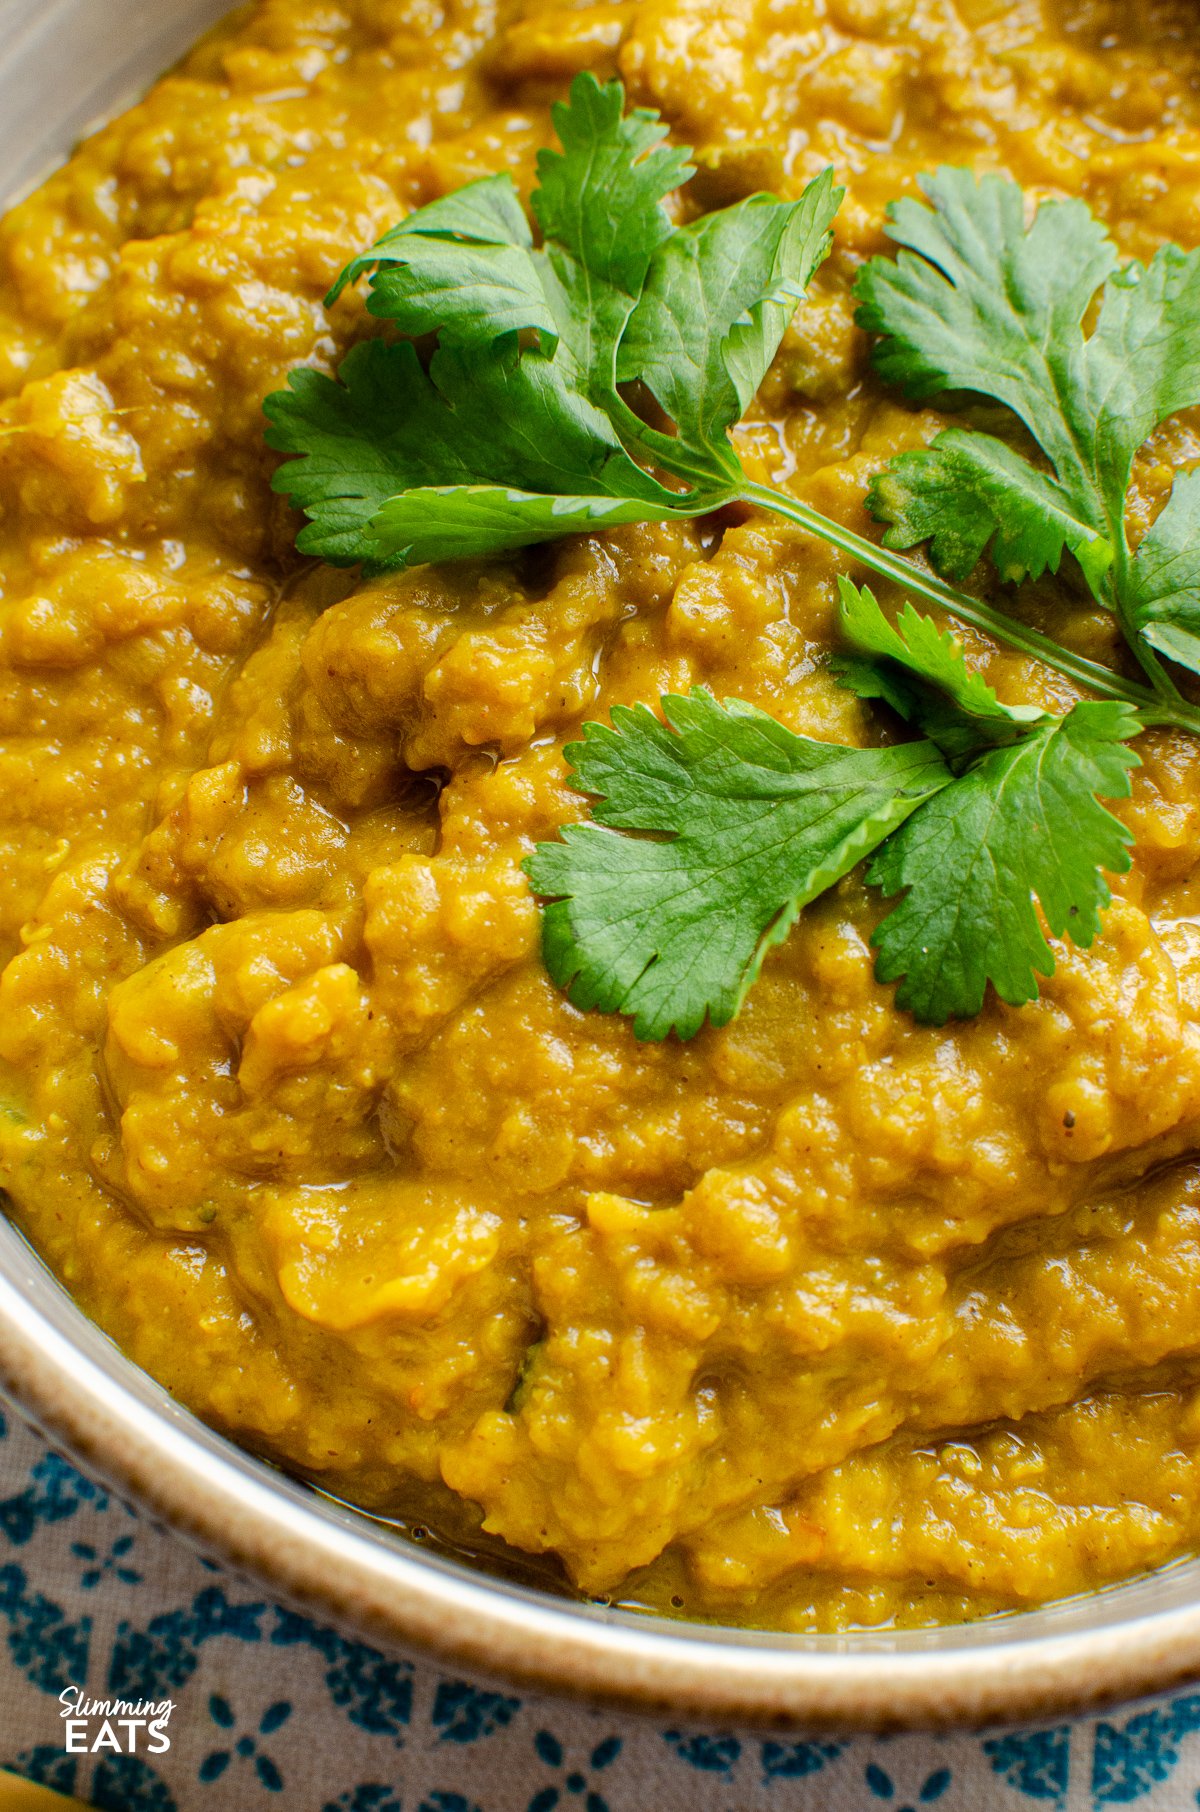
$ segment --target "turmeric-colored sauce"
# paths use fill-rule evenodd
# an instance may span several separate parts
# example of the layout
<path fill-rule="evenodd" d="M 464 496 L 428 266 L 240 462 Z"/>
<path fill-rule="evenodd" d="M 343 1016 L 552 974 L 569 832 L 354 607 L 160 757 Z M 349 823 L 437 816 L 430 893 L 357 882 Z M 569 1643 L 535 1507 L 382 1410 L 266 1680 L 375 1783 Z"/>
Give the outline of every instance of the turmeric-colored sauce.
<path fill-rule="evenodd" d="M 718 206 L 764 186 L 790 197 L 829 162 L 849 188 L 832 253 L 736 439 L 747 468 L 866 533 L 869 477 L 951 418 L 906 406 L 871 375 L 849 288 L 862 259 L 885 248 L 884 206 L 940 162 L 1007 171 L 1036 196 L 1083 195 L 1130 256 L 1200 241 L 1200 51 L 1193 0 L 651 0 L 580 6 L 484 0 L 258 0 L 0 222 L 0 1159 L 16 1217 L 89 1314 L 203 1418 L 338 1496 L 470 1546 L 542 1556 L 574 1590 L 699 1617 L 801 1630 L 951 1619 L 1033 1604 L 1122 1577 L 1200 1547 L 1200 1162 L 1200 744 L 1161 732 L 1146 736 L 1125 817 L 1137 849 L 1092 951 L 1061 947 L 1039 1002 L 937 1030 L 916 1026 L 874 977 L 869 938 L 880 909 L 856 875 L 804 915 L 728 1028 L 642 1046 L 625 1020 L 576 1011 L 546 976 L 522 856 L 584 810 L 561 755 L 583 720 L 698 683 L 761 706 L 801 733 L 854 743 L 879 735 L 870 713 L 828 674 L 838 557 L 779 520 L 742 514 L 586 536 L 518 557 L 367 581 L 298 558 L 295 520 L 273 493 L 260 403 L 301 362 L 329 370 L 372 325 L 357 294 L 321 305 L 337 270 L 403 214 L 477 175 L 509 167 L 527 194 L 553 102 L 580 68 L 615 74 L 699 153 L 687 206 Z M 1198 424 L 1179 417 L 1148 443 L 1135 473 L 1135 536 L 1200 449 Z M 1065 582 L 1029 594 L 1031 616 L 1093 659 L 1114 659 L 1114 629 Z M 969 633 L 968 652 L 1006 698 L 1067 703 L 1067 685 Z"/>

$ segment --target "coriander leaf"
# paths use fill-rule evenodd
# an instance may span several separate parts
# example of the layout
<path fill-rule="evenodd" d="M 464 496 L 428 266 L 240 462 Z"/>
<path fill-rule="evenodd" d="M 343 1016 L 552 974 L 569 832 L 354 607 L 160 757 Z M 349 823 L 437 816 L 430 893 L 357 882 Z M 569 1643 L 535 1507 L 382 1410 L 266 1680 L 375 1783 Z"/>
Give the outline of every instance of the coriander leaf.
<path fill-rule="evenodd" d="M 930 1025 L 979 1012 L 989 980 L 1002 1000 L 1017 1006 L 1036 997 L 1036 976 L 1052 974 L 1055 961 L 1033 905 L 1036 895 L 1052 935 L 1088 948 L 1100 929 L 1100 912 L 1112 897 L 1102 871 L 1123 872 L 1129 868 L 1131 835 L 1096 799 L 1129 796 L 1129 771 L 1138 761 L 1126 742 L 1141 726 L 1128 706 L 1106 702 L 1082 702 L 1064 718 L 1035 727 L 1015 746 L 993 749 L 954 784 L 922 807 L 877 853 L 867 877 L 887 895 L 905 894 L 874 933 L 880 981 L 901 980 L 896 1002 Z"/>
<path fill-rule="evenodd" d="M 553 351 L 558 335 L 527 222 L 510 175 L 485 177 L 410 215 L 343 271 L 326 301 L 332 307 L 347 285 L 370 273 L 369 312 L 393 322 L 400 332 L 416 338 L 437 331 L 445 340 L 468 346 L 489 344 L 506 333 L 533 330 L 544 336 L 544 350 Z"/>
<path fill-rule="evenodd" d="M 356 347 L 342 364 L 339 383 L 304 367 L 290 372 L 287 389 L 268 396 L 263 406 L 269 422 L 265 440 L 275 449 L 300 456 L 279 468 L 273 478 L 273 488 L 286 494 L 294 508 L 305 510 L 311 519 L 297 539 L 298 550 L 337 565 L 351 565 L 372 555 L 368 526 L 377 510 L 408 478 L 411 460 L 420 458 L 426 482 L 434 482 L 424 464 L 428 448 L 413 449 L 408 400 L 412 388 L 423 380 L 412 346 L 388 346 L 377 340 Z M 437 474 L 440 480 L 467 475 L 453 470 Z"/>
<path fill-rule="evenodd" d="M 668 516 L 676 500 L 629 459 L 607 420 L 584 396 L 562 384 L 552 358 L 526 350 L 510 337 L 488 354 L 486 386 L 478 381 L 478 364 L 470 349 L 439 346 L 426 372 L 410 342 L 365 341 L 346 357 L 337 382 L 305 369 L 290 374 L 289 389 L 267 399 L 270 445 L 301 456 L 281 467 L 272 482 L 312 519 L 297 541 L 299 550 L 337 564 L 400 564 L 407 528 L 399 541 L 374 519 L 392 498 L 447 487 L 622 498 L 651 505 L 645 516 Z M 545 538 L 545 520 L 531 517 L 527 542 Z M 493 500 L 487 505 L 488 521 L 497 522 Z M 460 499 L 459 518 L 465 521 L 468 506 Z M 508 533 L 497 546 L 516 545 Z M 483 551 L 476 533 L 471 551 Z"/>
<path fill-rule="evenodd" d="M 874 356 L 879 371 L 921 402 L 947 391 L 979 392 L 1003 402 L 1047 451 L 1064 481 L 1078 462 L 1074 433 L 1063 413 L 1076 388 L 1068 368 L 1082 336 L 1083 320 L 1098 287 L 1118 266 L 1117 250 L 1081 200 L 1045 202 L 1026 229 L 1024 194 L 1016 184 L 997 176 L 944 167 L 919 182 L 933 208 L 906 199 L 888 209 L 888 231 L 904 249 L 895 260 L 876 256 L 863 267 L 857 281 L 860 326 L 883 336 Z"/>
<path fill-rule="evenodd" d="M 588 72 L 574 79 L 568 103 L 556 103 L 551 113 L 563 150 L 540 150 L 537 162 L 539 184 L 531 203 L 545 240 L 545 256 L 554 279 L 551 289 L 559 333 L 574 356 L 589 395 L 604 405 L 615 395 L 617 346 L 643 285 L 653 252 L 674 229 L 661 200 L 694 174 L 687 149 L 662 145 L 668 130 L 654 111 L 638 108 L 624 115 L 624 88 L 615 80 L 603 86 Z"/>
<path fill-rule="evenodd" d="M 946 693 L 964 712 L 977 717 L 1025 718 L 1026 709 L 1005 707 L 981 675 L 967 667 L 961 642 L 951 632 L 939 630 L 935 622 L 906 602 L 893 625 L 884 614 L 871 591 L 839 576 L 839 622 L 844 633 L 860 654 L 884 658 Z"/>
<path fill-rule="evenodd" d="M 868 501 L 877 516 L 891 524 L 887 544 L 904 549 L 928 538 L 938 570 L 961 577 L 990 543 L 1002 577 L 1017 579 L 1057 568 L 1064 546 L 1076 555 L 1095 597 L 1112 609 L 1158 692 L 1179 696 L 1156 663 L 1153 637 L 1141 638 L 1129 568 L 1125 500 L 1136 450 L 1162 420 L 1200 400 L 1200 254 L 1162 246 L 1148 266 L 1119 262 L 1114 247 L 1082 202 L 1044 202 L 1027 227 L 1021 189 L 993 175 L 977 181 L 966 171 L 944 169 L 921 182 L 931 207 L 904 200 L 890 210 L 890 231 L 903 248 L 896 259 L 872 259 L 858 277 L 859 322 L 882 336 L 875 355 L 880 370 L 922 401 L 946 391 L 973 391 L 1001 401 L 1017 416 L 1049 459 L 1050 475 L 990 436 L 949 431 L 924 453 L 902 455 L 874 485 Z M 1101 287 L 1101 303 L 1093 332 L 1084 334 L 1085 317 Z"/>
<path fill-rule="evenodd" d="M 730 501 L 747 482 L 726 433 L 753 393 L 827 240 L 836 200 L 828 174 L 791 205 L 760 196 L 732 211 L 728 223 L 687 230 L 687 270 L 699 289 L 674 297 L 668 325 L 688 340 L 707 333 L 703 391 L 686 420 L 703 428 L 698 440 L 653 433 L 619 394 L 617 381 L 656 351 L 643 331 L 633 364 L 619 349 L 658 252 L 679 238 L 662 198 L 692 174 L 686 150 L 663 145 L 667 127 L 648 109 L 624 112 L 624 89 L 583 73 L 552 114 L 564 149 L 539 153 L 540 186 L 531 200 L 545 243 L 537 249 L 510 176 L 488 176 L 410 215 L 346 268 L 327 298 L 332 305 L 350 282 L 370 275 L 369 310 L 406 337 L 398 343 L 368 344 L 349 353 L 335 381 L 303 369 L 265 403 L 269 445 L 292 457 L 271 482 L 311 519 L 298 538 L 300 551 L 374 571 L 429 559 L 498 552 L 608 523 L 696 516 Z M 688 484 L 686 492 L 659 482 L 650 465 Z M 426 362 L 412 341 L 436 342 Z"/>
<path fill-rule="evenodd" d="M 1131 261 L 1107 282 L 1096 328 L 1075 358 L 1073 375 L 1078 386 L 1097 487 L 1118 497 L 1121 520 L 1135 453 L 1156 426 L 1178 411 L 1200 402 L 1200 252 L 1184 253 L 1170 244 L 1160 247 L 1147 267 Z"/>
<path fill-rule="evenodd" d="M 574 532 L 587 532 L 630 522 L 662 519 L 662 505 L 599 495 L 538 494 L 484 486 L 411 489 L 387 500 L 372 519 L 372 542 L 388 560 L 406 566 L 509 551 Z"/>
<path fill-rule="evenodd" d="M 466 243 L 532 248 L 533 241 L 528 221 L 511 177 L 507 172 L 475 179 L 409 215 L 383 235 L 373 248 L 355 258 L 342 272 L 326 299 L 327 307 L 335 304 L 345 288 L 386 261 L 393 245 L 399 246 L 399 263 L 407 262 L 406 240 L 415 234 L 425 237 L 441 237 Z"/>
<path fill-rule="evenodd" d="M 1004 705 L 981 675 L 967 667 L 960 641 L 906 602 L 893 625 L 888 621 L 871 592 L 839 576 L 839 624 L 858 657 L 838 657 L 830 664 L 842 683 L 861 697 L 882 699 L 908 721 L 920 728 L 953 764 L 984 749 L 1018 740 L 1031 724 L 1051 721 L 1036 707 Z"/>
<path fill-rule="evenodd" d="M 692 1037 L 706 1019 L 721 1026 L 735 1014 L 770 945 L 783 939 L 802 907 L 832 885 L 951 778 L 935 750 L 923 743 L 880 749 L 849 748 L 807 740 L 738 700 L 721 705 L 702 688 L 688 696 L 663 699 L 664 723 L 644 706 L 613 708 L 613 727 L 586 724 L 583 741 L 567 748 L 580 789 L 598 796 L 593 825 L 565 826 L 560 843 L 539 845 L 525 865 L 535 891 L 552 901 L 544 915 L 544 953 L 550 973 L 577 1006 L 631 1014 L 638 1038 Z"/>
<path fill-rule="evenodd" d="M 1141 542 L 1131 568 L 1130 593 L 1136 621 L 1145 639 L 1155 648 L 1193 671 L 1200 672 L 1200 470 L 1177 476 L 1166 505 Z"/>
<path fill-rule="evenodd" d="M 452 346 L 440 347 L 429 363 L 423 418 L 414 427 L 426 444 L 425 462 L 435 470 L 448 455 L 456 462 L 466 482 L 501 484 L 545 493 L 591 491 L 660 503 L 666 515 L 678 500 L 631 461 L 605 415 L 564 379 L 559 359 L 520 346 L 510 337 L 493 348 L 487 357 L 485 382 L 477 358 Z M 459 482 L 458 471 L 448 481 Z"/>
<path fill-rule="evenodd" d="M 1091 580 L 1098 583 L 1114 558 L 1111 542 L 1082 520 L 1057 481 L 992 435 L 950 429 L 940 434 L 929 449 L 897 455 L 874 482 L 867 501 L 875 517 L 890 524 L 884 545 L 903 551 L 928 540 L 936 570 L 954 579 L 966 578 L 990 544 L 993 561 L 1002 580 L 1016 581 L 1058 571 L 1064 548 L 1074 553 Z"/>
<path fill-rule="evenodd" d="M 845 191 L 834 188 L 832 170 L 825 170 L 790 204 L 760 193 L 674 233 L 655 250 L 643 291 L 620 346 L 617 375 L 621 381 L 641 379 L 676 426 L 677 439 L 643 432 L 643 441 L 675 472 L 694 468 L 706 479 L 714 473 L 741 476 L 727 433 L 751 403 L 797 306 L 832 242 L 831 225 Z"/>

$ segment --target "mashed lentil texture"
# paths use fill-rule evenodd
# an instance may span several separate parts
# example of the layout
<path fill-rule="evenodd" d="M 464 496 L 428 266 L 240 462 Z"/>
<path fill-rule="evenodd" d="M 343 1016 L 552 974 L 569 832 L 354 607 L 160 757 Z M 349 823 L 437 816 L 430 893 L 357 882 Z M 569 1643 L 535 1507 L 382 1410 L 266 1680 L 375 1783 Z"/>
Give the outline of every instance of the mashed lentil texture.
<path fill-rule="evenodd" d="M 1036 195 L 1082 194 L 1130 256 L 1200 241 L 1200 57 L 1193 0 L 326 0 L 257 0 L 0 223 L 0 1156 L 17 1218 L 90 1314 L 138 1361 L 206 1419 L 340 1497 L 498 1558 L 521 1550 L 579 1592 L 720 1620 L 802 1630 L 958 1618 L 1039 1602 L 1124 1576 L 1200 1546 L 1200 833 L 1200 743 L 1151 733 L 1125 816 L 1137 850 L 1093 950 L 1062 949 L 1039 1003 L 936 1031 L 915 1025 L 874 978 L 869 939 L 879 908 L 851 876 L 771 954 L 740 1018 L 687 1044 L 639 1045 L 625 1021 L 575 1011 L 547 979 L 521 857 L 586 807 L 567 785 L 562 749 L 585 718 L 699 683 L 755 703 L 806 735 L 862 743 L 878 722 L 829 676 L 837 557 L 783 523 L 741 513 L 582 538 L 523 556 L 365 582 L 297 559 L 294 520 L 272 494 L 260 403 L 299 362 L 330 370 L 371 324 L 358 296 L 321 304 L 337 270 L 405 212 L 480 174 L 509 167 L 527 194 L 553 102 L 581 68 L 614 74 L 698 151 L 697 204 L 716 207 L 764 186 L 790 197 L 830 161 L 849 188 L 833 252 L 737 438 L 747 468 L 865 532 L 867 482 L 898 449 L 926 444 L 950 417 L 906 407 L 871 378 L 848 287 L 863 258 L 885 247 L 884 206 L 941 161 L 1007 171 Z M 1200 427 L 1181 417 L 1149 442 L 1136 470 L 1134 534 L 1154 518 L 1176 469 L 1200 461 Z M 1065 584 L 1032 589 L 1031 617 L 1095 659 L 1115 659 L 1114 628 Z M 1067 684 L 972 635 L 967 652 L 1006 698 L 1065 706 Z"/>

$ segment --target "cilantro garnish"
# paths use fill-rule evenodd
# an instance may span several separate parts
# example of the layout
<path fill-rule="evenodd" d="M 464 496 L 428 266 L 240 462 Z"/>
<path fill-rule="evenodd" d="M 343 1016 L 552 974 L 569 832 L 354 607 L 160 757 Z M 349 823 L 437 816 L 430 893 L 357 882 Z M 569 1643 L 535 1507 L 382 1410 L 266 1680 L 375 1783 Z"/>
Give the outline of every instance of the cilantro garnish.
<path fill-rule="evenodd" d="M 709 512 L 737 496 L 745 480 L 727 435 L 755 393 L 794 309 L 830 244 L 829 229 L 841 197 L 826 171 L 793 203 L 758 195 L 688 228 L 674 230 L 662 199 L 692 174 L 687 152 L 662 145 L 666 129 L 648 109 L 625 112 L 622 86 L 582 75 L 553 113 L 563 150 L 541 152 L 532 207 L 543 237 L 537 248 L 510 176 L 486 177 L 411 215 L 347 268 L 329 296 L 368 274 L 368 309 L 409 339 L 367 342 L 350 352 L 336 381 L 304 368 L 266 402 L 271 445 L 297 457 L 279 470 L 276 483 L 311 519 L 297 546 L 328 561 L 377 569 L 508 550 L 587 528 Z M 628 406 L 617 386 L 636 375 L 677 423 L 675 436 L 652 429 Z M 424 365 L 411 339 L 436 332 L 437 348 Z M 673 489 L 646 468 L 651 465 L 687 488 Z"/>
<path fill-rule="evenodd" d="M 801 908 L 835 883 L 953 777 L 930 742 L 864 750 L 808 740 L 740 701 L 719 702 L 700 688 L 687 697 L 663 698 L 664 723 L 645 707 L 613 708 L 613 728 L 590 722 L 581 741 L 565 750 L 581 789 L 597 796 L 593 824 L 565 827 L 562 842 L 540 845 L 526 867 L 537 893 L 553 898 L 545 913 L 545 955 L 551 974 L 578 1006 L 631 1013 L 639 1038 L 691 1037 L 706 1019 L 723 1025 L 736 1013 L 768 947 L 784 938 Z"/>
<path fill-rule="evenodd" d="M 1176 477 L 1167 504 L 1143 538 L 1127 575 L 1122 600 L 1144 642 L 1194 672 L 1200 672 L 1200 473 L 1193 471 Z"/>
<path fill-rule="evenodd" d="M 960 645 L 907 605 L 892 627 L 870 594 L 842 581 L 842 626 L 857 655 L 834 662 L 842 681 L 862 696 L 881 698 L 921 730 L 944 755 L 957 778 L 884 842 L 868 869 L 866 878 L 888 896 L 904 893 L 874 934 L 880 981 L 902 980 L 896 1000 L 921 1020 L 935 1024 L 979 1012 L 988 981 L 1008 1004 L 1020 1005 L 1036 996 L 1036 976 L 1053 974 L 1053 955 L 1034 908 L 1035 896 L 1053 935 L 1087 948 L 1100 930 L 1099 911 L 1112 897 L 1103 873 L 1129 869 L 1131 834 L 1097 799 L 1126 797 L 1137 757 L 1127 744 L 1142 726 L 1128 704 L 1083 700 L 1062 718 L 1028 707 L 1006 706 L 964 660 Z"/>
<path fill-rule="evenodd" d="M 979 674 L 968 668 L 958 640 L 906 603 L 893 626 L 887 621 L 871 593 L 840 581 L 840 625 L 855 654 L 836 657 L 831 666 L 844 685 L 864 699 L 880 699 L 933 740 L 948 759 L 968 757 L 987 747 L 1015 742 L 1032 726 L 1054 721 L 1035 707 L 1005 706 Z"/>
<path fill-rule="evenodd" d="M 595 796 L 592 825 L 567 826 L 560 842 L 540 845 L 525 867 L 537 892 L 546 898 L 544 954 L 551 974 L 578 1006 L 632 1014 L 639 1038 L 690 1037 L 705 1021 L 723 1025 L 737 1011 L 767 949 L 787 934 L 799 910 L 875 850 L 867 878 L 887 896 L 904 893 L 874 934 L 880 980 L 902 980 L 897 1002 L 928 1023 L 978 1013 L 989 980 L 1001 998 L 1017 1006 L 1036 994 L 1035 973 L 1051 974 L 1054 960 L 1034 908 L 1035 896 L 1054 935 L 1091 944 L 1110 893 L 1102 872 L 1129 868 L 1129 833 L 1096 799 L 1126 796 L 1136 756 L 1125 744 L 1141 725 L 1128 705 L 1083 701 L 1064 717 L 1004 704 L 964 660 L 960 643 L 908 606 L 893 628 L 870 593 L 841 580 L 842 626 L 857 653 L 836 663 L 843 682 L 863 696 L 882 699 L 924 734 L 919 741 L 868 750 L 809 741 L 736 699 L 719 704 L 705 691 L 662 700 L 665 723 L 644 707 L 614 707 L 612 728 L 591 722 L 565 752 L 580 790 Z"/>
<path fill-rule="evenodd" d="M 1097 801 L 1129 795 L 1128 770 L 1138 763 L 1126 740 L 1140 727 L 1129 707 L 1112 701 L 1083 701 L 1062 719 L 1051 719 L 976 758 L 952 785 L 886 842 L 868 869 L 868 880 L 888 896 L 906 890 L 874 935 L 880 981 L 901 980 L 896 1002 L 927 1024 L 979 1012 L 989 980 L 1002 1000 L 1017 1006 L 1037 996 L 1036 976 L 1053 974 L 1054 957 L 1033 907 L 1035 895 L 1053 935 L 1089 947 L 1100 929 L 1100 910 L 1112 897 L 1102 870 L 1118 873 L 1129 869 L 1131 833 Z"/>
<path fill-rule="evenodd" d="M 875 935 L 879 979 L 898 982 L 897 1002 L 928 1023 L 977 1013 L 988 988 L 1018 1006 L 1054 968 L 1048 936 L 1092 944 L 1112 874 L 1128 868 L 1130 836 L 1100 801 L 1128 796 L 1135 735 L 1151 724 L 1200 729 L 1166 662 L 1200 669 L 1200 473 L 1184 475 L 1135 553 L 1126 532 L 1127 496 L 1136 452 L 1164 418 L 1200 399 L 1200 256 L 1164 246 L 1147 267 L 1125 262 L 1081 202 L 1046 202 L 1030 219 L 1021 190 L 999 178 L 943 169 L 889 214 L 898 257 L 872 259 L 859 276 L 860 322 L 877 335 L 876 366 L 917 401 L 959 392 L 1004 404 L 1019 432 L 1012 440 L 962 427 L 893 460 L 868 497 L 887 530 L 882 547 L 745 476 L 730 440 L 828 248 L 840 194 L 827 170 L 791 202 L 761 194 L 678 226 L 664 203 L 693 173 L 654 112 L 625 109 L 622 86 L 581 75 L 553 114 L 562 149 L 541 152 L 530 221 L 509 176 L 486 177 L 412 214 L 346 268 L 328 299 L 366 278 L 368 310 L 387 327 L 349 352 L 335 379 L 304 368 L 266 402 L 270 443 L 288 456 L 274 482 L 309 518 L 298 547 L 335 563 L 381 570 L 466 555 L 491 555 L 606 524 L 699 515 L 738 499 L 785 516 L 898 586 L 1053 668 L 1093 695 L 1062 715 L 1004 703 L 968 664 L 957 638 L 908 603 L 891 619 L 869 593 L 842 579 L 839 680 L 913 739 L 862 749 L 811 741 L 744 703 L 698 690 L 589 725 L 565 753 L 593 817 L 533 852 L 525 867 L 543 901 L 545 962 L 577 1006 L 630 1014 L 638 1037 L 656 1039 L 727 1022 L 799 911 L 868 856 L 867 880 L 888 904 Z M 1071 556 L 1097 599 L 1113 612 L 1145 677 L 1136 681 L 1079 656 L 994 603 L 954 588 L 987 553 L 1003 583 L 1041 577 Z M 902 554 L 924 542 L 934 571 Z"/>
<path fill-rule="evenodd" d="M 1004 404 L 1044 454 L 1049 470 L 993 435 L 950 428 L 928 450 L 900 455 L 876 482 L 868 499 L 876 516 L 889 524 L 886 545 L 904 550 L 927 540 L 935 567 L 950 578 L 963 579 L 988 548 L 1001 579 L 1013 581 L 1057 570 L 1065 550 L 1074 555 L 1095 598 L 1112 610 L 1154 689 L 1171 700 L 1180 696 L 1158 653 L 1200 671 L 1200 492 L 1182 478 L 1165 512 L 1133 557 L 1125 526 L 1134 456 L 1153 430 L 1176 411 L 1200 402 L 1200 255 L 1163 245 L 1148 265 L 1121 261 L 1109 237 L 1080 200 L 1043 202 L 1028 225 L 1023 191 L 997 176 L 944 168 L 920 184 L 931 206 L 905 199 L 889 210 L 889 232 L 903 249 L 896 259 L 873 258 L 858 276 L 859 323 L 882 336 L 874 353 L 879 372 L 919 401 L 950 391 L 979 394 Z M 1099 292 L 1099 310 L 1090 333 L 1084 322 Z"/>

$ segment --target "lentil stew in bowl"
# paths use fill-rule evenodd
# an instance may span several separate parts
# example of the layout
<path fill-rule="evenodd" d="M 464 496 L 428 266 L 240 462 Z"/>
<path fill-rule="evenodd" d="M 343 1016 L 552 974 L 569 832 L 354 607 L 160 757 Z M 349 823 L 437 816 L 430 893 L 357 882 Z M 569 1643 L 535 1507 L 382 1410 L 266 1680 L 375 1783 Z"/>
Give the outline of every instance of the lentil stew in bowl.
<path fill-rule="evenodd" d="M 1191 1 L 1016 0 L 652 0 L 586 7 L 380 0 L 256 0 L 0 222 L 0 1095 L 0 1163 L 15 1217 L 94 1321 L 203 1419 L 335 1496 L 507 1566 L 528 1555 L 567 1591 L 688 1618 L 798 1632 L 944 1623 L 1039 1604 L 1156 1567 L 1200 1547 L 1200 745 L 1190 727 L 1185 552 L 1151 527 L 1185 506 L 1200 430 L 1180 381 L 1140 437 L 1127 498 L 1127 539 L 1171 554 L 1171 609 L 1139 594 L 1142 674 L 1121 643 L 1120 572 L 1107 610 L 1094 522 L 1063 530 L 1053 556 L 1000 560 L 1004 512 L 959 574 L 964 608 L 1010 612 L 1016 647 L 947 607 L 958 659 L 1011 709 L 976 766 L 919 712 L 955 823 L 975 809 L 965 788 L 1032 726 L 1067 723 L 1093 669 L 1161 705 L 1107 740 L 1133 753 L 1091 789 L 1125 830 L 1097 831 L 1096 931 L 1066 936 L 1048 886 L 1032 885 L 1053 948 L 1028 999 L 996 976 L 981 1001 L 922 1011 L 877 965 L 887 905 L 864 841 L 770 926 L 727 1007 L 651 1028 L 582 995 L 548 928 L 568 889 L 542 880 L 534 851 L 578 849 L 597 795 L 578 752 L 583 724 L 640 725 L 613 708 L 739 699 L 803 748 L 910 749 L 893 644 L 882 705 L 847 683 L 847 578 L 867 577 L 844 546 L 760 503 L 767 490 L 854 536 L 915 548 L 881 488 L 949 429 L 1047 482 L 1035 420 L 888 372 L 879 291 L 917 259 L 893 202 L 952 207 L 942 165 L 1020 184 L 1027 212 L 1083 201 L 1116 248 L 1078 310 L 1096 337 L 1095 291 L 1149 294 L 1163 246 L 1180 247 L 1172 307 L 1200 241 L 1200 56 Z M 767 304 L 788 315 L 731 438 L 756 500 L 738 495 L 467 559 L 343 561 L 298 551 L 289 451 L 262 412 L 297 370 L 332 375 L 359 342 L 395 344 L 376 284 L 327 299 L 340 271 L 418 209 L 507 171 L 523 201 L 551 179 L 538 155 L 593 93 L 658 114 L 678 148 L 659 239 L 767 192 L 785 204 L 828 195 L 834 248 Z M 619 375 L 631 421 L 663 426 L 650 352 Z M 934 544 L 911 568 L 919 602 L 955 564 Z M 1072 671 L 1047 667 L 1025 629 L 1052 640 Z M 446 355 L 415 333 L 414 373 Z M 874 579 L 891 624 L 903 593 Z"/>

